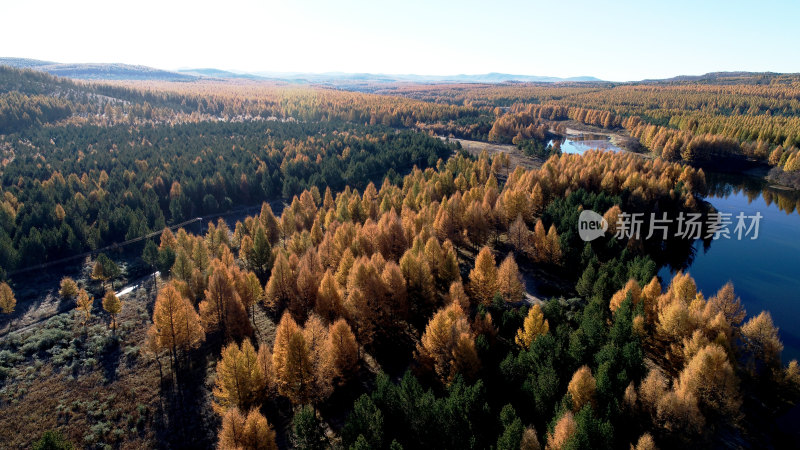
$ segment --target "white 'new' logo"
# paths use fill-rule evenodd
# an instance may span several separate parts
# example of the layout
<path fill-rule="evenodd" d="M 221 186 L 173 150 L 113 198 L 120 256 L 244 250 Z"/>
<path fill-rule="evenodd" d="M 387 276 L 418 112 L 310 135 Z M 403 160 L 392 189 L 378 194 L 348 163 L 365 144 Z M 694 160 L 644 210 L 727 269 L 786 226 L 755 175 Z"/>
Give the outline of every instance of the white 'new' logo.
<path fill-rule="evenodd" d="M 585 241 L 591 241 L 599 237 L 603 236 L 608 227 L 607 221 L 599 214 L 591 210 L 583 210 L 580 214 L 578 224 L 578 229 L 580 238 Z"/>

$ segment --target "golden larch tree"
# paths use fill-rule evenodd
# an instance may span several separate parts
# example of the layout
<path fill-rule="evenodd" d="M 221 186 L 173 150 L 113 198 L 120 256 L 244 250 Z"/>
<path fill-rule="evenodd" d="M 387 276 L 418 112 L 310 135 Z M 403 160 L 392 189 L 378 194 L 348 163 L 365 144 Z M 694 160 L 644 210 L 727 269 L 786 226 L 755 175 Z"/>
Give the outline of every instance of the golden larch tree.
<path fill-rule="evenodd" d="M 540 304 L 535 304 L 530 308 L 526 317 L 524 320 L 522 328 L 518 330 L 515 340 L 517 344 L 524 349 L 529 349 L 534 340 L 539 336 L 549 333 L 549 323 L 544 317 Z"/>
<path fill-rule="evenodd" d="M 280 237 L 280 226 L 278 220 L 275 216 L 269 203 L 265 202 L 263 204 L 258 218 L 260 223 L 263 227 L 267 234 L 268 241 L 273 244 L 277 243 Z"/>
<path fill-rule="evenodd" d="M 311 266 L 309 259 L 303 258 L 299 264 L 296 285 L 296 294 L 289 302 L 288 306 L 290 311 L 296 318 L 302 322 L 306 319 L 313 309 L 316 303 L 320 284 L 319 273 L 316 272 L 315 268 Z"/>
<path fill-rule="evenodd" d="M 346 248 L 341 254 L 341 257 L 339 258 L 337 268 L 335 274 L 335 278 L 339 286 L 345 287 L 347 285 L 347 281 L 349 277 L 349 273 L 355 262 L 355 258 L 350 248 Z"/>
<path fill-rule="evenodd" d="M 645 316 L 648 323 L 652 323 L 656 320 L 657 314 L 657 302 L 662 293 L 662 288 L 657 276 L 654 276 L 651 280 L 642 290 L 641 297 L 644 304 Z"/>
<path fill-rule="evenodd" d="M 558 421 L 555 426 L 552 433 L 549 433 L 547 437 L 547 444 L 545 448 L 548 450 L 561 450 L 567 448 L 572 437 L 575 436 L 578 430 L 577 424 L 571 411 L 567 411 Z"/>
<path fill-rule="evenodd" d="M 740 326 L 746 317 L 746 312 L 741 303 L 741 299 L 735 295 L 733 283 L 729 281 L 712 297 L 708 301 L 709 307 L 715 312 L 722 312 L 728 323 L 734 326 Z"/>
<path fill-rule="evenodd" d="M 322 402 L 331 394 L 333 389 L 331 367 L 327 362 L 327 358 L 325 354 L 328 337 L 328 328 L 317 315 L 311 315 L 306 322 L 303 331 L 303 337 L 309 351 L 309 355 L 312 371 L 312 382 L 313 386 L 310 400 L 315 404 Z"/>
<path fill-rule="evenodd" d="M 406 250 L 407 246 L 406 236 L 402 226 L 401 220 L 393 208 L 381 217 L 378 223 L 378 228 L 376 238 L 376 245 L 385 258 L 392 260 L 398 260 Z"/>
<path fill-rule="evenodd" d="M 654 439 L 650 433 L 644 433 L 638 440 L 635 447 L 633 447 L 633 450 L 657 450 Z"/>
<path fill-rule="evenodd" d="M 416 357 L 421 367 L 434 371 L 443 384 L 448 384 L 452 381 L 456 374 L 460 373 L 469 379 L 477 372 L 480 364 L 475 347 L 474 337 L 467 318 L 458 303 L 453 302 L 438 311 L 429 322 L 416 349 Z"/>
<path fill-rule="evenodd" d="M 324 236 L 320 222 L 319 218 L 316 218 L 313 223 L 310 234 L 312 245 L 316 247 L 322 242 Z"/>
<path fill-rule="evenodd" d="M 296 295 L 296 279 L 289 264 L 288 258 L 280 252 L 272 269 L 270 278 L 265 289 L 265 305 L 280 314 Z"/>
<path fill-rule="evenodd" d="M 211 266 L 208 287 L 204 293 L 204 300 L 200 303 L 199 308 L 204 327 L 207 331 L 220 330 L 226 338 L 249 336 L 252 334 L 252 328 L 248 319 L 248 315 L 236 289 L 235 282 L 231 269 L 215 259 Z"/>
<path fill-rule="evenodd" d="M 695 281 L 688 273 L 684 273 L 678 272 L 671 282 L 668 291 L 668 293 L 672 299 L 679 300 L 687 304 L 696 298 L 697 288 Z"/>
<path fill-rule="evenodd" d="M 680 342 L 684 337 L 688 337 L 692 331 L 692 324 L 690 312 L 687 304 L 680 300 L 675 300 L 663 306 L 659 313 L 656 325 L 656 329 L 661 336 L 674 342 Z"/>
<path fill-rule="evenodd" d="M 522 440 L 520 446 L 520 450 L 539 450 L 541 449 L 537 434 L 535 428 L 531 427 L 526 428 L 523 433 Z"/>
<path fill-rule="evenodd" d="M 486 212 L 481 201 L 476 200 L 469 205 L 464 213 L 463 222 L 464 228 L 470 242 L 476 247 L 484 245 L 488 239 L 490 226 Z"/>
<path fill-rule="evenodd" d="M 548 247 L 547 234 L 543 223 L 540 218 L 535 224 L 533 233 L 531 239 L 531 245 L 527 248 L 533 260 L 539 262 L 547 262 L 549 249 Z"/>
<path fill-rule="evenodd" d="M 459 214 L 456 210 L 455 201 L 451 198 L 450 200 L 444 199 L 439 207 L 433 223 L 434 230 L 438 238 L 443 241 L 448 239 L 457 245 L 462 242 L 462 232 L 463 228 L 461 222 Z"/>
<path fill-rule="evenodd" d="M 381 277 L 384 296 L 383 301 L 379 302 L 379 324 L 386 329 L 397 327 L 399 322 L 407 319 L 409 310 L 408 299 L 407 285 L 401 269 L 396 263 L 390 261 L 385 264 Z"/>
<path fill-rule="evenodd" d="M 220 450 L 277 450 L 277 445 L 275 441 L 275 432 L 264 416 L 259 413 L 257 409 L 251 409 L 246 416 L 241 413 L 238 408 L 230 408 L 224 414 L 217 447 Z"/>
<path fill-rule="evenodd" d="M 255 320 L 255 305 L 260 302 L 264 296 L 264 292 L 259 280 L 255 273 L 248 271 L 234 270 L 235 287 L 236 291 L 239 296 L 243 307 L 247 310 L 251 320 Z"/>
<path fill-rule="evenodd" d="M 349 274 L 347 285 L 348 296 L 345 303 L 345 307 L 349 318 L 355 328 L 360 340 L 366 345 L 371 344 L 379 327 L 379 306 L 385 295 L 385 291 L 383 283 L 377 268 L 373 262 L 364 256 L 356 260 Z"/>
<path fill-rule="evenodd" d="M 153 340 L 148 344 L 158 353 L 168 350 L 173 367 L 179 366 L 181 353 L 185 355 L 190 350 L 198 347 L 205 339 L 205 332 L 201 324 L 200 318 L 191 303 L 171 282 L 161 289 L 156 299 L 153 315 L 153 322 L 148 335 L 148 339 Z"/>
<path fill-rule="evenodd" d="M 609 304 L 609 307 L 612 312 L 616 312 L 616 311 L 626 299 L 630 296 L 633 306 L 637 305 L 640 301 L 642 292 L 638 282 L 634 279 L 629 279 L 622 289 L 616 292 L 612 297 Z"/>
<path fill-rule="evenodd" d="M 576 413 L 582 409 L 584 405 L 588 404 L 595 405 L 596 382 L 589 367 L 585 365 L 577 370 L 573 375 L 568 385 L 568 390 L 572 399 L 572 411 Z"/>
<path fill-rule="evenodd" d="M 454 302 L 459 304 L 464 311 L 470 311 L 471 305 L 470 299 L 467 295 L 465 291 L 464 287 L 461 281 L 457 281 L 452 283 L 449 289 L 447 298 L 448 302 Z"/>
<path fill-rule="evenodd" d="M 443 256 L 438 268 L 438 280 L 440 281 L 442 288 L 457 280 L 460 280 L 460 270 L 455 247 L 451 241 L 447 240 L 442 244 Z"/>
<path fill-rule="evenodd" d="M 66 213 L 62 205 L 58 203 L 54 209 L 54 216 L 58 222 L 63 222 L 66 216 Z"/>
<path fill-rule="evenodd" d="M 686 365 L 679 376 L 676 388 L 677 393 L 690 394 L 696 397 L 700 403 L 729 417 L 735 417 L 738 413 L 741 402 L 738 387 L 738 379 L 730 362 L 728 355 L 723 348 L 715 344 L 710 344 L 698 352 Z"/>
<path fill-rule="evenodd" d="M 242 240 L 242 245 L 240 251 L 240 255 L 245 263 L 246 267 L 256 273 L 260 280 L 265 280 L 271 269 L 273 262 L 272 248 L 265 229 L 261 226 L 257 226 L 252 236 L 248 236 Z"/>
<path fill-rule="evenodd" d="M 338 384 L 344 384 L 350 380 L 358 370 L 359 356 L 359 347 L 354 334 L 347 323 L 344 319 L 337 319 L 330 327 L 324 351 L 330 374 Z"/>
<path fill-rule="evenodd" d="M 78 295 L 79 289 L 76 283 L 72 278 L 68 277 L 63 277 L 60 283 L 59 295 L 65 299 L 70 299 L 75 297 Z"/>
<path fill-rule="evenodd" d="M 527 253 L 529 245 L 530 245 L 531 233 L 521 215 L 518 215 L 514 220 L 509 227 L 508 234 L 509 241 L 516 252 L 523 253 Z"/>
<path fill-rule="evenodd" d="M 557 265 L 561 264 L 562 258 L 562 252 L 561 248 L 560 239 L 554 224 L 552 224 L 549 229 L 547 235 L 547 261 L 551 264 Z"/>
<path fill-rule="evenodd" d="M 3 282 L 4 283 L 0 283 L 0 311 L 5 314 L 10 314 L 14 311 L 17 301 L 14 294 L 12 289 L 7 283 Z"/>
<path fill-rule="evenodd" d="M 439 270 L 444 254 L 441 246 L 437 238 L 432 236 L 426 241 L 423 252 L 425 260 L 428 261 L 432 274 L 436 280 L 439 280 Z M 419 242 L 422 242 L 421 235 Z M 415 241 L 415 246 L 417 245 Z"/>
<path fill-rule="evenodd" d="M 800 390 L 800 365 L 797 360 L 791 360 L 784 370 L 783 373 L 783 379 L 782 381 L 792 388 L 796 390 Z"/>
<path fill-rule="evenodd" d="M 617 224 L 619 220 L 620 214 L 622 213 L 621 208 L 617 205 L 615 205 L 610 208 L 604 213 L 603 218 L 606 222 L 608 227 L 606 231 L 607 234 L 615 234 L 617 231 Z"/>
<path fill-rule="evenodd" d="M 160 236 L 160 241 L 159 250 L 169 249 L 174 251 L 177 246 L 177 240 L 172 232 L 169 228 L 165 228 L 162 232 Z"/>
<path fill-rule="evenodd" d="M 531 207 L 533 215 L 540 215 L 545 205 L 545 200 L 543 190 L 539 182 L 537 182 L 534 187 L 531 194 Z"/>
<path fill-rule="evenodd" d="M 302 331 L 288 313 L 284 313 L 277 328 L 273 351 L 273 369 L 278 393 L 287 397 L 296 405 L 308 403 L 312 395 L 314 376 L 311 354 Z"/>
<path fill-rule="evenodd" d="M 399 262 L 399 266 L 406 281 L 406 289 L 408 297 L 415 299 L 418 309 L 425 310 L 433 307 L 436 301 L 436 289 L 435 282 L 430 265 L 424 254 L 418 254 L 414 253 L 413 249 L 408 249 Z"/>
<path fill-rule="evenodd" d="M 329 322 L 331 322 L 343 314 L 342 298 L 333 275 L 329 268 L 323 276 L 318 290 L 315 309 L 318 314 Z"/>
<path fill-rule="evenodd" d="M 768 373 L 780 369 L 781 363 L 781 353 L 783 349 L 783 345 L 778 336 L 778 329 L 774 324 L 769 312 L 762 311 L 758 316 L 753 317 L 744 324 L 741 328 L 741 333 L 747 355 L 746 367 L 749 371 L 754 374 L 765 372 Z"/>
<path fill-rule="evenodd" d="M 258 354 L 249 339 L 245 339 L 240 346 L 235 343 L 228 344 L 223 350 L 221 359 L 217 364 L 216 371 L 215 386 L 212 392 L 214 397 L 212 407 L 218 414 L 223 415 L 231 408 L 237 408 L 241 410 L 246 410 L 255 405 L 261 400 L 266 387 L 266 379 L 258 362 Z"/>
<path fill-rule="evenodd" d="M 91 318 L 91 313 L 93 305 L 94 299 L 90 296 L 86 290 L 82 289 L 78 292 L 76 299 L 76 305 L 79 312 L 83 315 L 82 324 L 85 330 L 88 325 L 88 323 Z"/>
<path fill-rule="evenodd" d="M 494 296 L 499 291 L 498 272 L 494 257 L 491 250 L 488 246 L 484 246 L 481 250 L 476 258 L 474 267 L 469 275 L 470 282 L 469 286 L 471 295 L 476 302 L 487 306 L 491 304 Z"/>
<path fill-rule="evenodd" d="M 498 272 L 498 289 L 506 302 L 515 303 L 522 301 L 525 295 L 525 289 L 523 280 L 513 256 L 509 253 L 500 266 Z"/>
<path fill-rule="evenodd" d="M 209 251 L 207 243 L 204 239 L 197 237 L 199 238 L 194 239 L 194 243 L 191 254 L 193 269 L 199 270 L 201 273 L 206 274 L 210 264 Z"/>
<path fill-rule="evenodd" d="M 104 287 L 105 283 L 110 277 L 107 273 L 106 275 L 103 265 L 99 259 L 94 263 L 90 276 L 91 279 L 100 281 Z"/>
<path fill-rule="evenodd" d="M 117 315 L 121 312 L 122 306 L 122 302 L 115 293 L 111 290 L 106 292 L 106 293 L 102 301 L 102 306 L 105 311 L 111 316 L 111 326 L 112 330 L 116 330 L 117 324 Z"/>

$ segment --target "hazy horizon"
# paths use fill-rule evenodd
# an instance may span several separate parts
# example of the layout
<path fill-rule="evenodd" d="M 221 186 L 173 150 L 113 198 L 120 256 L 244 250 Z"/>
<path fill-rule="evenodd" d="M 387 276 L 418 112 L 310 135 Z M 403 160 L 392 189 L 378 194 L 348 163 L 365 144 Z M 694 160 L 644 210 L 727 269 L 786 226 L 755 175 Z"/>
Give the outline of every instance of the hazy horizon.
<path fill-rule="evenodd" d="M 589 73 L 579 75 L 557 76 L 547 73 L 512 73 L 493 70 L 477 73 L 449 73 L 443 74 L 419 73 L 354 72 L 350 71 L 309 71 L 287 70 L 257 70 L 251 71 L 225 67 L 218 67 L 209 65 L 170 67 L 159 67 L 133 62 L 109 61 L 65 61 L 47 60 L 22 56 L 0 56 L 0 59 L 22 59 L 35 60 L 57 64 L 74 65 L 83 64 L 122 64 L 132 66 L 142 66 L 165 71 L 181 73 L 208 70 L 216 70 L 241 75 L 253 75 L 267 78 L 272 74 L 279 75 L 283 74 L 292 75 L 326 75 L 331 74 L 354 75 L 362 74 L 392 77 L 446 78 L 451 77 L 477 77 L 495 74 L 525 77 L 558 78 L 565 80 L 579 78 L 595 78 L 600 81 L 613 82 L 631 82 L 666 79 L 685 76 L 689 77 L 705 75 L 711 73 L 736 73 L 740 72 L 759 73 L 795 74 L 800 72 L 785 72 L 746 70 L 713 70 L 705 72 L 691 73 L 676 73 L 657 78 L 649 78 L 618 80 L 604 79 Z"/>
<path fill-rule="evenodd" d="M 582 1 L 566 5 L 538 1 L 528 2 L 502 1 L 489 6 L 476 2 L 441 2 L 434 5 L 414 1 L 395 7 L 358 0 L 333 5 L 327 2 L 289 2 L 238 0 L 221 5 L 214 2 L 158 2 L 147 0 L 135 4 L 113 4 L 91 0 L 68 4 L 51 0 L 38 0 L 0 5 L 4 17 L 37 18 L 34 25 L 30 20 L 12 20 L 0 30 L 0 53 L 56 62 L 87 62 L 137 64 L 169 70 L 209 67 L 240 72 L 419 74 L 434 76 L 491 73 L 561 77 L 593 76 L 604 80 L 629 81 L 725 71 L 800 73 L 800 36 L 793 32 L 793 18 L 800 14 L 800 4 L 769 0 L 754 8 L 747 2 L 637 2 L 625 0 L 611 5 Z"/>

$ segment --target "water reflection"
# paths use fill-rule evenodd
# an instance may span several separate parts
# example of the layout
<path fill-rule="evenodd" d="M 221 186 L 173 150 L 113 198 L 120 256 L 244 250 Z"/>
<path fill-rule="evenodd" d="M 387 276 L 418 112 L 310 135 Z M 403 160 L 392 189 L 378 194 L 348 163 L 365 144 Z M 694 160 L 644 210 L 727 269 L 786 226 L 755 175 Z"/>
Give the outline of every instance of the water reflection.
<path fill-rule="evenodd" d="M 577 134 L 567 134 L 565 137 L 549 141 L 548 144 L 555 147 L 560 146 L 561 152 L 571 154 L 582 154 L 587 151 L 593 149 L 598 149 L 612 151 L 622 151 L 619 147 L 613 144 L 609 135 L 588 133 L 579 133 Z"/>
<path fill-rule="evenodd" d="M 707 172 L 708 195 L 705 199 L 718 211 L 735 215 L 742 212 L 748 215 L 759 213 L 763 216 L 760 222 L 758 239 L 754 240 L 747 238 L 738 241 L 732 234 L 731 239 L 695 241 L 684 264 L 679 262 L 680 255 L 660 270 L 659 275 L 666 285 L 678 270 L 688 270 L 695 279 L 699 288 L 708 298 L 728 281 L 733 281 L 737 295 L 741 297 L 744 305 L 750 315 L 756 315 L 763 310 L 770 311 L 785 344 L 784 361 L 800 357 L 800 296 L 800 278 L 797 273 L 800 263 L 800 218 L 798 205 L 800 192 L 777 189 L 762 179 L 739 175 L 712 173 Z"/>
<path fill-rule="evenodd" d="M 707 172 L 706 176 L 709 200 L 715 198 L 719 199 L 731 196 L 740 196 L 746 199 L 749 204 L 762 198 L 764 203 L 768 207 L 776 206 L 779 210 L 789 214 L 800 213 L 800 192 L 781 188 L 773 185 L 761 178 L 735 174 Z"/>

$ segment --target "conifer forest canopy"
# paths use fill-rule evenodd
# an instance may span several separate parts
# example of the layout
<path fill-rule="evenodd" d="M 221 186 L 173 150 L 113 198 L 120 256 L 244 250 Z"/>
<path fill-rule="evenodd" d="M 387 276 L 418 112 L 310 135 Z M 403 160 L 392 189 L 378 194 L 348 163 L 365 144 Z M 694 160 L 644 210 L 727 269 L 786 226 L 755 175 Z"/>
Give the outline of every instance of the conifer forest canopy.
<path fill-rule="evenodd" d="M 441 449 L 791 448 L 799 443 L 800 366 L 793 358 L 796 337 L 785 339 L 768 310 L 761 311 L 737 295 L 737 273 L 709 291 L 691 264 L 716 245 L 709 219 L 719 212 L 709 199 L 720 192 L 719 171 L 751 180 L 734 190 L 765 199 L 797 224 L 800 180 L 800 75 L 729 73 L 641 82 L 463 82 L 363 81 L 334 85 L 261 79 L 198 77 L 187 80 L 81 80 L 53 76 L 37 70 L 0 66 L 0 448 Z M 647 230 L 652 213 L 703 218 L 700 240 L 679 239 L 680 224 L 669 224 L 663 240 L 619 232 L 620 218 L 641 213 Z M 596 240 L 583 239 L 578 225 L 586 209 L 599 213 L 609 228 Z M 613 143 L 616 151 L 567 152 L 566 145 L 584 134 Z"/>

